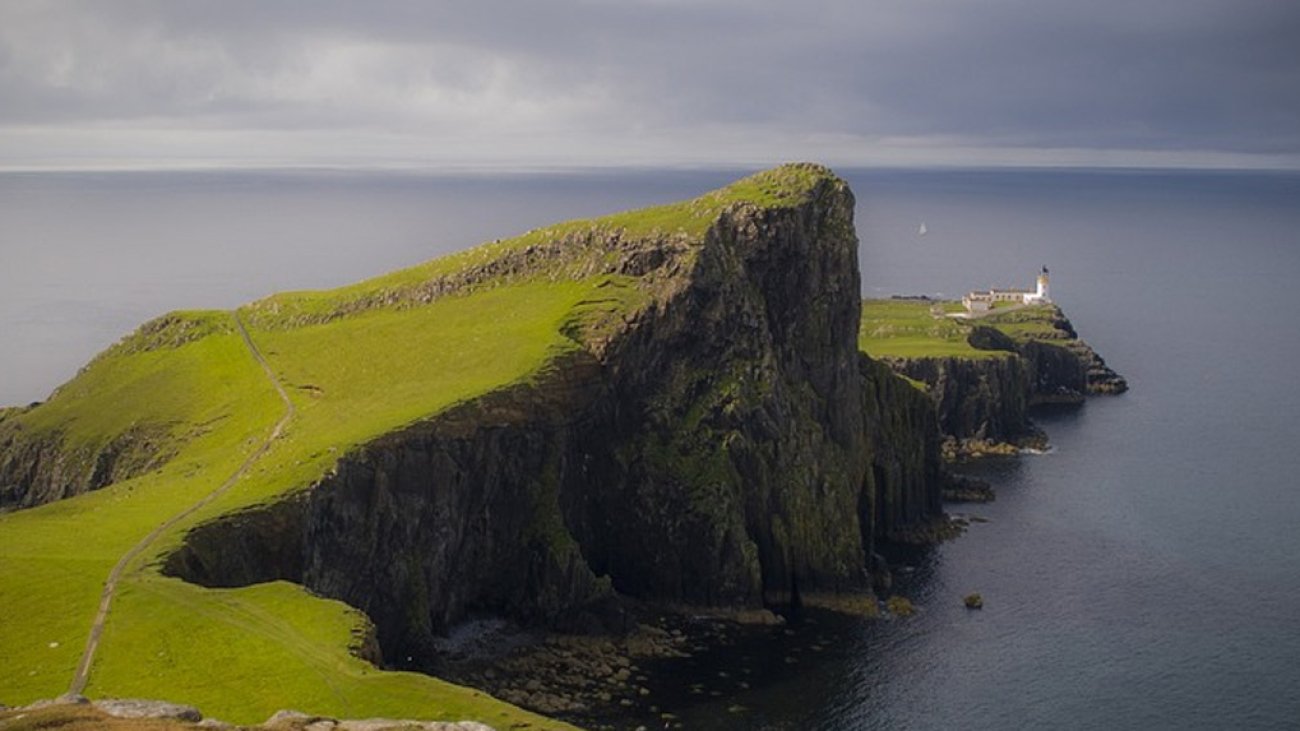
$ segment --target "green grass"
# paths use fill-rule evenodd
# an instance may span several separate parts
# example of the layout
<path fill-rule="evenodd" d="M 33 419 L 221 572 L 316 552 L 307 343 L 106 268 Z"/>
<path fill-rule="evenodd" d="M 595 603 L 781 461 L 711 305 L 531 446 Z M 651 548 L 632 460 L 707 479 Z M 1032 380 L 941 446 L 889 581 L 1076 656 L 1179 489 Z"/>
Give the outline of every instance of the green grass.
<path fill-rule="evenodd" d="M 572 313 L 600 297 L 609 284 L 604 279 L 576 282 L 530 283 L 440 300 L 415 311 L 375 310 L 325 324 L 290 330 L 253 331 L 254 337 L 298 407 L 294 421 L 250 475 L 227 494 L 186 523 L 190 525 L 217 514 L 270 500 L 319 479 L 348 449 L 502 385 L 528 380 L 553 358 L 577 346 L 561 333 Z M 503 710 L 485 696 L 418 675 L 378 674 L 346 654 L 346 640 L 359 618 L 344 612 L 329 635 L 311 634 L 324 628 L 322 618 L 343 611 L 341 604 L 323 601 L 291 586 L 269 595 L 260 587 L 216 593 L 144 572 L 132 577 L 105 632 L 103 658 L 94 668 L 89 692 L 99 695 L 137 695 L 152 687 L 240 723 L 261 720 L 290 701 L 313 712 L 355 716 L 391 715 L 452 720 L 469 716 L 490 720 L 505 712 L 512 723 L 543 723 L 514 709 Z M 160 543 L 154 556 L 161 556 L 181 539 L 179 530 Z M 249 678 L 271 678 L 275 682 L 255 692 L 246 687 Z M 152 672 L 144 678 L 138 663 L 144 649 Z M 155 662 L 158 651 L 180 658 L 173 662 Z M 220 674 L 194 673 L 195 668 L 221 668 Z"/>
<path fill-rule="evenodd" d="M 599 278 L 585 281 L 535 282 L 445 299 L 411 311 L 377 310 L 309 328 L 252 332 L 298 408 L 294 422 L 251 473 L 231 491 L 166 534 L 123 580 L 86 690 L 91 697 L 143 695 L 196 704 L 206 712 L 238 723 L 256 723 L 287 704 L 324 714 L 482 720 L 512 724 L 557 725 L 474 692 L 419 675 L 379 672 L 347 654 L 347 640 L 362 618 L 343 607 L 286 584 L 217 592 L 158 576 L 155 564 L 181 540 L 184 528 L 224 512 L 271 500 L 318 479 L 347 449 L 492 389 L 533 377 L 547 362 L 577 345 L 562 332 L 575 321 L 599 320 L 605 311 L 636 300 L 618 280 Z M 164 468 L 87 495 L 0 517 L 0 605 L 6 612 L 0 627 L 0 699 L 12 704 L 60 694 L 67 687 L 93 615 L 102 581 L 117 558 L 152 528 L 207 494 L 232 474 L 280 415 L 281 403 L 237 335 L 214 334 L 176 348 L 112 352 L 99 359 L 49 405 L 66 418 L 61 422 L 38 409 L 30 413 L 56 424 L 74 423 L 84 416 L 66 401 L 91 404 L 80 431 L 117 429 L 142 415 L 186 426 L 187 444 Z M 125 414 L 99 414 L 111 396 L 142 400 Z M 195 435 L 194 422 L 208 424 Z"/>
<path fill-rule="evenodd" d="M 163 688 L 169 701 L 191 704 L 223 720 L 245 724 L 262 721 L 287 705 L 313 713 L 343 718 L 389 717 L 455 721 L 473 718 L 501 728 L 561 728 L 565 726 L 498 702 L 485 694 L 415 673 L 381 671 L 347 652 L 355 629 L 366 620 L 344 603 L 312 597 L 298 585 L 277 581 L 238 589 L 210 590 L 151 574 L 142 576 L 125 588 L 119 600 L 114 642 L 132 651 L 108 653 L 96 671 L 112 681 L 99 684 L 102 689 L 120 697 L 153 697 Z M 161 632 L 158 617 L 169 618 Z"/>
<path fill-rule="evenodd" d="M 959 302 L 898 299 L 869 299 L 863 301 L 858 343 L 861 350 L 872 356 L 890 358 L 941 358 L 954 357 L 975 359 L 1006 357 L 1006 352 L 975 349 L 966 341 L 970 328 L 976 325 L 994 327 L 1018 342 L 1033 340 L 1059 340 L 1067 336 L 1053 324 L 1062 316 L 1055 304 L 1036 304 L 1005 312 L 996 312 L 974 320 L 947 317 L 944 315 L 966 311 Z"/>
<path fill-rule="evenodd" d="M 880 300 L 864 300 L 858 340 L 859 348 L 871 356 L 909 358 L 938 357 L 991 358 L 1006 356 L 995 351 L 978 350 L 970 346 L 966 340 L 970 325 L 963 321 L 943 316 L 952 310 L 951 304 L 919 300 L 884 299 Z"/>
<path fill-rule="evenodd" d="M 362 310 L 382 308 L 400 308 L 422 304 L 423 287 L 436 281 L 460 276 L 468 281 L 462 288 L 475 291 L 518 281 L 519 276 L 492 275 L 481 282 L 473 274 L 526 250 L 560 244 L 574 249 L 574 258 L 559 257 L 530 268 L 524 278 L 558 280 L 582 278 L 590 265 L 591 252 L 580 252 L 575 242 L 593 233 L 600 235 L 620 234 L 623 239 L 678 237 L 688 245 L 699 245 L 708 229 L 728 207 L 742 203 L 768 208 L 790 207 L 808 199 L 819 182 L 835 180 L 830 170 L 812 165 L 788 165 L 756 174 L 692 200 L 624 212 L 593 219 L 563 222 L 333 290 L 279 293 L 244 308 L 251 322 L 267 329 L 291 327 L 310 322 L 320 322 Z"/>
<path fill-rule="evenodd" d="M 277 408 L 273 399 L 259 406 L 232 404 L 233 389 L 265 388 L 265 380 L 256 369 L 250 369 L 247 351 L 233 329 L 217 329 L 175 348 L 143 341 L 140 335 L 131 336 L 98 357 L 47 402 L 14 419 L 33 433 L 60 431 L 68 438 L 68 448 L 98 445 L 134 427 L 153 426 L 161 428 L 172 445 L 178 447 L 199 435 L 209 432 L 228 418 L 261 424 Z M 229 313 L 176 313 L 174 321 L 211 323 L 217 317 L 233 327 Z"/>
<path fill-rule="evenodd" d="M 157 351 L 106 353 L 44 405 L 21 416 L 38 427 L 60 425 L 78 439 L 97 440 L 94 428 L 117 430 L 142 415 L 176 424 L 176 431 L 191 437 L 164 468 L 93 493 L 0 517 L 0 649 L 0 700 L 13 704 L 56 695 L 66 690 L 87 635 L 103 581 L 113 564 L 150 529 L 197 501 L 226 478 L 265 435 L 281 408 L 276 396 L 237 335 L 213 335 L 170 351 L 163 364 Z M 106 396 L 109 392 L 125 400 L 116 405 Z M 63 422 L 53 420 L 50 412 L 65 414 Z"/>
<path fill-rule="evenodd" d="M 1020 342 L 1033 339 L 1061 339 L 1066 337 L 1066 332 L 1056 329 L 1054 321 L 1062 316 L 1058 307 L 1053 304 L 1036 304 L 1009 313 L 996 313 L 980 321 L 981 323 L 993 326 Z"/>
<path fill-rule="evenodd" d="M 431 280 L 461 275 L 515 252 L 590 232 L 677 239 L 690 250 L 726 207 L 742 202 L 771 207 L 799 204 L 830 172 L 818 167 L 792 166 L 764 173 L 687 202 L 550 227 L 336 290 L 278 295 L 245 307 L 240 314 L 296 406 L 296 415 L 282 436 L 234 488 L 166 533 L 124 575 L 91 674 L 88 695 L 157 697 L 195 704 L 211 715 L 239 723 L 259 722 L 283 706 L 332 715 L 482 720 L 497 727 L 563 727 L 472 691 L 416 674 L 378 671 L 347 653 L 348 642 L 365 619 L 343 605 L 281 582 L 230 590 L 205 589 L 159 575 L 160 558 L 180 542 L 187 528 L 223 513 L 274 500 L 310 485 L 351 448 L 489 391 L 533 379 L 579 341 L 600 341 L 654 296 L 641 282 L 624 277 L 588 276 L 590 261 L 536 267 L 517 276 L 482 280 L 425 304 L 410 295 Z M 220 486 L 266 438 L 284 407 L 235 330 L 231 312 L 181 312 L 156 319 L 102 354 L 42 406 L 2 412 L 6 429 L 19 425 L 28 435 L 61 435 L 70 449 L 94 450 L 127 431 L 149 428 L 169 458 L 157 468 L 93 493 L 0 517 L 0 701 L 14 705 L 55 696 L 68 688 L 106 577 L 114 563 L 146 534 Z"/>

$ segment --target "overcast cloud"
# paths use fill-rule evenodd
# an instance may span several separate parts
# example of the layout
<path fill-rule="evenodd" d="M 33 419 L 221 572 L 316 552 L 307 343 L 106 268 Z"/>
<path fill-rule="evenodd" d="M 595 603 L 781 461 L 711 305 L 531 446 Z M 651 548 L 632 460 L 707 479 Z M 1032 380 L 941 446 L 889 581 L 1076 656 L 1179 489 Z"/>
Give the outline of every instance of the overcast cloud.
<path fill-rule="evenodd" d="M 1293 0 L 868 0 L 609 0 L 430 2 L 95 0 L 60 2 L 5 0 L 0 6 L 0 167 L 182 164 L 539 165 L 760 163 L 810 157 L 832 163 L 1210 165 L 1300 168 L 1300 3 Z"/>

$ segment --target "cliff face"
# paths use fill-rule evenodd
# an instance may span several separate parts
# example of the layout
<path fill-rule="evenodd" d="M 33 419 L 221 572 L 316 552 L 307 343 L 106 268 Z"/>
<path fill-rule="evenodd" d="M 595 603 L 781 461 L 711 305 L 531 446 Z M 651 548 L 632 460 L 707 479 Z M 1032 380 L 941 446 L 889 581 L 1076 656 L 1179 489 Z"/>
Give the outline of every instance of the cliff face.
<path fill-rule="evenodd" d="M 943 477 L 940 461 L 934 458 L 939 452 L 940 432 L 936 411 L 930 399 L 907 382 L 895 376 L 889 366 L 862 355 L 859 363 L 863 377 L 863 406 L 871 466 L 870 515 L 875 537 L 887 539 L 891 535 L 941 515 L 941 495 L 933 486 L 941 484 Z"/>
<path fill-rule="evenodd" d="M 150 470 L 171 456 L 160 445 L 166 442 L 166 429 L 133 428 L 100 442 L 73 445 L 57 430 L 32 430 L 12 419 L 6 419 L 0 414 L 0 510 L 25 508 L 74 496 Z M 22 410 L 11 410 L 14 417 Z"/>
<path fill-rule="evenodd" d="M 894 357 L 881 359 L 897 372 L 924 384 L 935 407 L 940 431 L 960 453 L 963 442 L 981 451 L 993 443 L 1016 443 L 1043 437 L 1029 417 L 1029 409 L 1043 404 L 1080 405 L 1087 394 L 1118 394 L 1127 390 L 1127 384 L 1080 338 L 1059 308 L 1052 304 L 1045 310 L 1016 311 L 986 319 L 994 325 L 972 325 L 965 339 L 972 348 L 990 353 L 986 356 Z M 1013 326 L 1014 337 L 997 328 L 997 324 Z"/>
<path fill-rule="evenodd" d="M 1008 442 L 1036 433 L 1028 416 L 1033 386 L 1032 370 L 1023 359 L 1012 353 L 1004 356 L 974 359 L 961 357 L 933 357 L 886 360 L 896 371 L 925 384 L 935 407 L 940 431 L 945 435 L 959 440 L 968 439 Z"/>
<path fill-rule="evenodd" d="M 938 430 L 925 396 L 857 351 L 860 291 L 851 193 L 841 180 L 821 173 L 801 204 L 777 206 L 733 205 L 719 216 L 690 256 L 674 250 L 640 260 L 641 275 L 655 278 L 655 301 L 626 322 L 573 328 L 579 347 L 532 380 L 474 400 L 351 452 L 292 509 L 272 508 L 200 527 L 168 564 L 168 572 L 214 586 L 285 577 L 365 610 L 375 622 L 387 657 L 420 665 L 431 661 L 433 636 L 466 617 L 488 613 L 575 629 L 618 624 L 618 596 L 712 605 L 752 605 L 782 600 L 796 583 L 804 591 L 867 587 L 866 563 L 877 536 L 939 514 Z"/>
<path fill-rule="evenodd" d="M 145 323 L 83 367 L 74 379 L 57 389 L 47 401 L 22 408 L 0 409 L 0 511 L 32 507 L 74 496 L 149 472 L 171 460 L 189 440 L 211 428 L 215 421 L 210 414 L 190 423 L 179 413 L 159 413 L 141 405 L 158 395 L 164 382 L 158 373 L 137 363 L 122 367 L 134 355 L 145 361 L 161 361 L 161 351 L 171 351 L 210 335 L 230 333 L 230 318 L 226 314 L 172 313 Z"/>
<path fill-rule="evenodd" d="M 1059 393 L 1068 390 L 1084 394 L 1116 395 L 1128 390 L 1127 381 L 1108 366 L 1105 361 L 1093 348 L 1080 338 L 1072 324 L 1057 305 L 1051 305 L 1047 319 L 1050 327 L 1031 330 L 1024 333 L 1019 346 L 1020 352 L 1030 358 L 1042 357 L 1045 348 L 1056 348 L 1046 352 L 1045 367 L 1040 367 L 1039 390 L 1046 396 L 1050 390 Z"/>

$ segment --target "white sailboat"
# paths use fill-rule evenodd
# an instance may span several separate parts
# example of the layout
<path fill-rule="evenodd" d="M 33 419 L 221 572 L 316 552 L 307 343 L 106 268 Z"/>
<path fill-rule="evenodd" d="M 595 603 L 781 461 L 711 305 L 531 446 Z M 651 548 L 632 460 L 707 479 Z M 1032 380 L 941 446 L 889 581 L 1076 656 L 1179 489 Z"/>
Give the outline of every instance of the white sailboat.
<path fill-rule="evenodd" d="M 920 225 L 917 232 L 919 236 L 925 236 L 928 232 L 927 225 L 923 220 Z"/>

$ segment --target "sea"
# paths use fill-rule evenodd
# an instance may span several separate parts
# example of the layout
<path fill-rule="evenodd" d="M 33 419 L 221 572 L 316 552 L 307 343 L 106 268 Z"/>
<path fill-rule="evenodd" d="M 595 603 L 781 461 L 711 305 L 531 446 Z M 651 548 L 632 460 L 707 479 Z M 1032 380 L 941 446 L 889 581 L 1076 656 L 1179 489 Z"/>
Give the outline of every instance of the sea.
<path fill-rule="evenodd" d="M 1300 727 L 1300 174 L 1277 172 L 1030 169 L 839 170 L 855 190 L 864 296 L 921 295 L 956 297 L 973 288 L 1031 285 L 1041 266 L 1050 267 L 1052 294 L 1081 334 L 1132 386 L 1124 396 L 1091 398 L 1081 409 L 1036 414 L 1053 445 L 1047 452 L 962 466 L 996 486 L 996 502 L 948 506 L 972 522 L 962 538 L 900 558 L 895 587 L 919 608 L 915 617 L 872 621 L 828 617 L 700 654 L 690 690 L 662 709 L 688 729 L 1279 729 Z M 455 173 L 327 170 L 182 172 L 0 173 L 0 405 L 40 401 L 98 351 L 148 319 L 173 309 L 228 308 L 277 291 L 335 286 L 560 220 L 677 200 L 725 184 L 745 170 L 630 170 Z M 985 608 L 967 611 L 960 599 L 980 592 Z"/>

